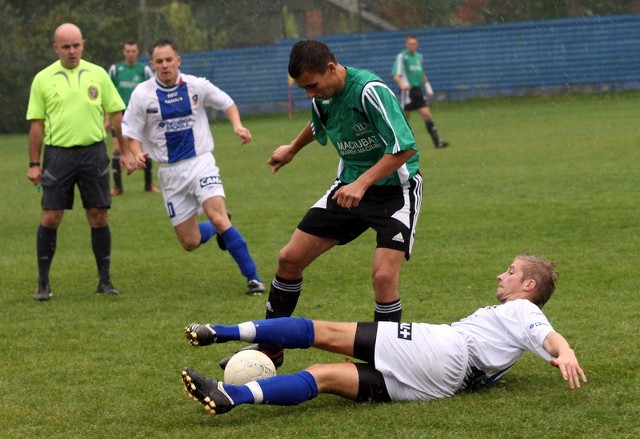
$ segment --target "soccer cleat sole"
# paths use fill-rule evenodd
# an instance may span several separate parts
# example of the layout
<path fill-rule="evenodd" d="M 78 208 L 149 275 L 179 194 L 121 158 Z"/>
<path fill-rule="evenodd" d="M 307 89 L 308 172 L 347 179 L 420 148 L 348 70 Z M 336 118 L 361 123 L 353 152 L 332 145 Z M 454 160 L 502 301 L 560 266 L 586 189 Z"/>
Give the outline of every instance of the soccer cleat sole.
<path fill-rule="evenodd" d="M 192 323 L 184 328 L 184 332 L 190 345 L 193 346 L 206 346 L 212 344 L 217 343 L 217 334 L 206 324 L 202 324 Z"/>
<path fill-rule="evenodd" d="M 188 368 L 182 369 L 182 381 L 184 385 L 184 389 L 192 401 L 202 404 L 207 412 L 212 415 L 224 414 L 233 409 L 235 405 L 231 399 L 221 387 L 222 383 L 203 376 Z M 203 381 L 200 386 L 209 386 L 210 390 L 204 390 L 194 381 L 197 379 Z M 215 397 L 206 392 L 215 392 L 219 401 L 215 402 Z"/>

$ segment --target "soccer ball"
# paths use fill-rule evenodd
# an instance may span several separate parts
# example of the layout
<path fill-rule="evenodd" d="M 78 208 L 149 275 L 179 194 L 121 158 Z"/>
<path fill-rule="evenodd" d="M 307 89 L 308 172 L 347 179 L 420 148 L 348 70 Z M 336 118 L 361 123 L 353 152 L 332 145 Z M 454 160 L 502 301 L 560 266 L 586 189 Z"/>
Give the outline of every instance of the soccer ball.
<path fill-rule="evenodd" d="M 232 356 L 225 368 L 224 373 L 224 382 L 227 384 L 240 385 L 245 384 L 251 381 L 272 377 L 276 375 L 276 369 L 272 361 L 267 355 L 260 351 L 254 349 L 241 351 Z"/>

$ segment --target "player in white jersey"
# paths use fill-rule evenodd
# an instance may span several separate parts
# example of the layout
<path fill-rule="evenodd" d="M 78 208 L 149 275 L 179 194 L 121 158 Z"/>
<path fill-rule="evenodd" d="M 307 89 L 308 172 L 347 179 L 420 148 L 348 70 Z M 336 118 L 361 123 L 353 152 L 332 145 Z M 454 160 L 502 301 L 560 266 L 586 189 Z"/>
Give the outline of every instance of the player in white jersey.
<path fill-rule="evenodd" d="M 204 405 L 206 410 L 212 414 L 224 413 L 241 404 L 295 405 L 311 399 L 321 393 L 332 393 L 356 401 L 405 401 L 434 399 L 452 396 L 459 392 L 493 384 L 528 350 L 558 368 L 572 390 L 588 380 L 567 340 L 554 330 L 541 310 L 555 289 L 557 275 L 553 264 L 541 258 L 529 255 L 518 255 L 505 273 L 497 275 L 498 285 L 496 296 L 500 304 L 479 309 L 470 316 L 449 325 L 387 322 L 343 323 L 317 321 L 301 318 L 277 318 L 231 325 L 191 324 L 184 329 L 190 344 L 199 346 L 236 340 L 280 345 L 284 348 L 317 348 L 355 357 L 365 363 L 317 364 L 295 374 L 281 375 L 240 386 L 224 384 L 187 368 L 182 371 L 184 385 L 191 397 Z"/>
<path fill-rule="evenodd" d="M 174 41 L 164 39 L 155 43 L 152 50 L 151 60 L 156 76 L 140 84 L 133 92 L 123 120 L 123 132 L 128 142 L 121 160 L 128 172 L 144 168 L 147 156 L 159 163 L 158 176 L 167 211 L 179 241 L 185 250 L 193 251 L 216 234 L 220 248 L 230 252 L 247 281 L 247 294 L 253 295 L 262 293 L 264 288 L 243 236 L 231 223 L 225 204 L 225 195 L 220 174 L 213 155 L 214 144 L 205 107 L 223 111 L 244 145 L 251 141 L 251 132 L 242 125 L 238 109 L 229 95 L 204 78 L 183 74 L 179 70 L 181 60 Z M 198 224 L 198 217 L 204 210 L 209 220 Z"/>

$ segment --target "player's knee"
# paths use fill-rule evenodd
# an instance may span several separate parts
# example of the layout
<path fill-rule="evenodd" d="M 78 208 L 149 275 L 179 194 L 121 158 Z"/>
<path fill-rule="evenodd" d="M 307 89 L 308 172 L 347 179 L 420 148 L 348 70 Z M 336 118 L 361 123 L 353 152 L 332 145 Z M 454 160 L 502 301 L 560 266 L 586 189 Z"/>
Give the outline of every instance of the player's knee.
<path fill-rule="evenodd" d="M 398 274 L 389 270 L 381 269 L 374 269 L 372 273 L 372 283 L 375 291 L 384 291 L 394 289 L 397 284 Z"/>
<path fill-rule="evenodd" d="M 62 214 L 55 213 L 51 213 L 51 211 L 44 211 L 41 220 L 41 225 L 46 228 L 53 229 L 57 229 L 62 221 Z"/>
<path fill-rule="evenodd" d="M 278 254 L 278 272 L 282 274 L 287 274 L 296 278 L 301 274 L 304 268 L 299 257 L 298 257 L 287 248 L 289 247 L 284 247 Z"/>
<path fill-rule="evenodd" d="M 108 226 L 108 211 L 103 208 L 89 208 L 86 212 L 89 224 L 93 228 L 102 228 Z"/>
<path fill-rule="evenodd" d="M 184 250 L 188 251 L 189 252 L 193 251 L 199 247 L 200 246 L 200 242 L 199 240 L 191 239 L 182 239 L 181 238 L 180 243 Z"/>

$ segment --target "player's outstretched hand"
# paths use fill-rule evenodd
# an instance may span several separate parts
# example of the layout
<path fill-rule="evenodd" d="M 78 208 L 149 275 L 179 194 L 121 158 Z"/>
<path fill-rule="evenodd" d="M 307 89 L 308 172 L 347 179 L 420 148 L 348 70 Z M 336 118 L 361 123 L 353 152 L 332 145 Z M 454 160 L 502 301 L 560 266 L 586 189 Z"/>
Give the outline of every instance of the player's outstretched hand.
<path fill-rule="evenodd" d="M 568 382 L 570 389 L 580 388 L 580 378 L 585 383 L 587 382 L 587 378 L 572 350 L 568 353 L 565 353 L 557 358 L 552 359 L 549 361 L 551 365 L 559 369 L 561 372 L 563 379 Z"/>
<path fill-rule="evenodd" d="M 217 335 L 215 331 L 207 324 L 202 324 L 192 323 L 184 328 L 184 332 L 190 345 L 193 346 L 204 346 L 216 343 L 217 341 Z"/>

